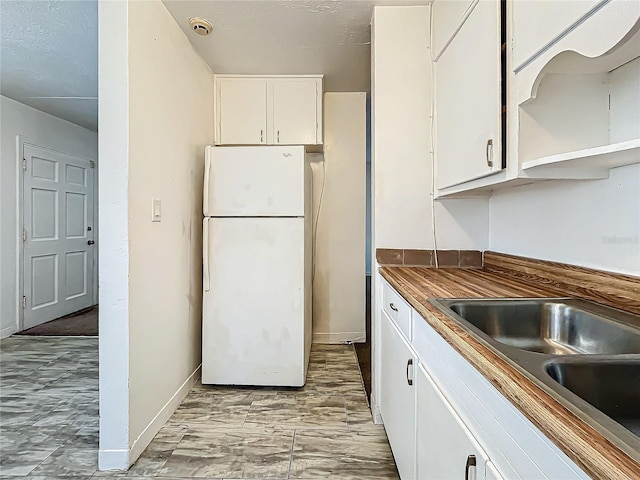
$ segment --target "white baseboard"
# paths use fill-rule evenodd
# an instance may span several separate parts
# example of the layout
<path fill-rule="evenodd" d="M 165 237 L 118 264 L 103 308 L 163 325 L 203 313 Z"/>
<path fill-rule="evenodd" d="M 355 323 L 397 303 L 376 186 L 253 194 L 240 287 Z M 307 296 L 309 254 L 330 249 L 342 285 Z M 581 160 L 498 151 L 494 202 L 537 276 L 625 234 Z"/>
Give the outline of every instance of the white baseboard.
<path fill-rule="evenodd" d="M 355 343 L 366 342 L 366 334 L 363 332 L 347 332 L 329 333 L 325 333 L 313 332 L 312 343 L 323 344 L 338 344 L 350 342 Z"/>
<path fill-rule="evenodd" d="M 139 436 L 134 441 L 129 452 L 129 464 L 126 468 L 134 463 L 153 439 L 158 432 L 164 425 L 186 396 L 199 377 L 201 369 L 200 364 L 191 375 L 186 380 L 147 426 Z"/>
<path fill-rule="evenodd" d="M 9 326 L 0 330 L 0 339 L 2 339 L 10 336 L 17 332 L 17 328 L 14 326 Z"/>
<path fill-rule="evenodd" d="M 126 471 L 129 467 L 129 451 L 124 449 L 122 450 L 99 450 L 98 457 L 98 467 L 100 471 L 113 470 Z"/>

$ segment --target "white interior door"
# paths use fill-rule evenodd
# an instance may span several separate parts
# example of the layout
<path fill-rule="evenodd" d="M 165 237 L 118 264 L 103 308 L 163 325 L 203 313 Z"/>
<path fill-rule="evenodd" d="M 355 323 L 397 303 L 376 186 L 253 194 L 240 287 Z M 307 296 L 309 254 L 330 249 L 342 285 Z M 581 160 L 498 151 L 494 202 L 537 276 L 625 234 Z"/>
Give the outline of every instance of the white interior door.
<path fill-rule="evenodd" d="M 93 305 L 94 276 L 94 216 L 93 203 L 94 199 L 93 166 L 91 161 L 65 155 L 29 145 L 24 145 L 23 181 L 23 329 L 29 328 Z"/>

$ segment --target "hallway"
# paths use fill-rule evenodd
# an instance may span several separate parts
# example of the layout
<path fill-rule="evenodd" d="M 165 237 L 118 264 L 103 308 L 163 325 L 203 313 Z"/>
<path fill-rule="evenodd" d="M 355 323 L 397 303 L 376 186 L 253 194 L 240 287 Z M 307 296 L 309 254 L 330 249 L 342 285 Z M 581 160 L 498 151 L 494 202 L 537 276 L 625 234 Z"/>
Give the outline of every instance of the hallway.
<path fill-rule="evenodd" d="M 353 346 L 333 345 L 313 345 L 307 382 L 304 388 L 236 388 L 196 385 L 129 472 L 97 472 L 97 339 L 75 338 L 27 338 L 13 337 L 2 342 L 1 350 L 2 374 L 2 408 L 0 415 L 2 465 L 0 471 L 2 477 L 22 477 L 39 479 L 109 477 L 184 479 L 294 478 L 393 479 L 398 477 L 383 427 L 372 423 Z"/>

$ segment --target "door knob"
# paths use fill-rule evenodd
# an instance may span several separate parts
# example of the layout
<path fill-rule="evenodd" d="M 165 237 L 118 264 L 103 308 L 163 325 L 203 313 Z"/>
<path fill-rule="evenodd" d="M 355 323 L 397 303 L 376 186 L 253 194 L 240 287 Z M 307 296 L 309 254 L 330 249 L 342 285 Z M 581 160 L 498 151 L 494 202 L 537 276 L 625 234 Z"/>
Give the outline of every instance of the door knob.
<path fill-rule="evenodd" d="M 90 245 L 94 245 L 95 243 L 95 241 L 91 240 L 87 241 L 87 244 Z"/>

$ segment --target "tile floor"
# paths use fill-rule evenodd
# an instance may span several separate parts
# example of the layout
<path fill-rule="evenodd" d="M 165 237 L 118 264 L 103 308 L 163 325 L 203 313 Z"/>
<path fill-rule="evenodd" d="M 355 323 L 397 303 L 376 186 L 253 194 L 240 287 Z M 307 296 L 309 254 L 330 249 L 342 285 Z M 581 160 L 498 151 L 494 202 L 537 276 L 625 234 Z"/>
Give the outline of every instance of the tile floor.
<path fill-rule="evenodd" d="M 0 477 L 45 480 L 127 477 L 133 479 L 295 479 L 398 479 L 397 472 L 383 428 L 372 423 L 353 346 L 313 345 L 307 382 L 303 388 L 234 388 L 196 385 L 129 472 L 97 472 L 98 430 L 97 338 L 69 337 L 12 337 L 0 343 Z"/>

